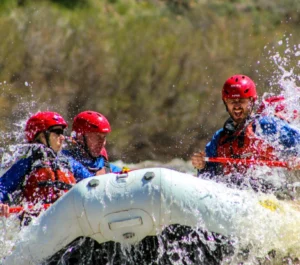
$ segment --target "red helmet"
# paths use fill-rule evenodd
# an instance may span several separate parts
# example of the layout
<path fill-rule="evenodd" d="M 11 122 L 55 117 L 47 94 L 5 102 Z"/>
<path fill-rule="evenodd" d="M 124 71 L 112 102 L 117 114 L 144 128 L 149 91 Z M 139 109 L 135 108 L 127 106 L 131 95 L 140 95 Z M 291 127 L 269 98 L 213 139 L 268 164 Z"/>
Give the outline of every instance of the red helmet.
<path fill-rule="evenodd" d="M 107 133 L 111 132 L 111 128 L 109 123 L 105 116 L 97 112 L 93 111 L 85 111 L 80 113 L 74 118 L 72 130 L 76 132 L 76 134 L 84 134 L 90 132 L 94 132 Z"/>
<path fill-rule="evenodd" d="M 55 112 L 52 112 L 46 111 L 44 112 L 39 112 L 35 114 L 29 118 L 26 124 L 25 131 L 26 137 L 28 141 L 28 142 L 32 142 L 34 140 L 38 133 L 48 130 L 50 127 L 58 125 L 63 127 L 64 128 L 68 127 L 66 122 L 61 115 Z"/>
<path fill-rule="evenodd" d="M 222 100 L 226 99 L 245 98 L 252 98 L 255 100 L 257 99 L 257 95 L 255 83 L 247 76 L 243 75 L 235 75 L 226 80 L 226 81 L 223 86 L 222 93 Z"/>

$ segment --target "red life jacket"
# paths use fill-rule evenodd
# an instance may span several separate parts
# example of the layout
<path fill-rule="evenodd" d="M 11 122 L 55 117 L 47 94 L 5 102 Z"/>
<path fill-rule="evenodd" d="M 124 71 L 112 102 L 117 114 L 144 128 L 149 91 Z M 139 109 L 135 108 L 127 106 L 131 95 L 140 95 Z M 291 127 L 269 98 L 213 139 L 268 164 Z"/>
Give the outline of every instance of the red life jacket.
<path fill-rule="evenodd" d="M 218 142 L 217 151 L 217 157 L 240 158 L 244 158 L 258 160 L 278 160 L 275 154 L 275 149 L 269 144 L 264 140 L 260 138 L 254 133 L 253 128 L 253 121 L 251 121 L 242 128 L 237 130 L 231 134 L 229 134 L 224 131 L 221 136 Z M 249 167 L 244 165 L 234 165 L 229 163 L 223 165 L 223 173 L 228 174 L 234 172 L 245 173 Z"/>
<path fill-rule="evenodd" d="M 23 192 L 24 197 L 27 202 L 35 204 L 38 202 L 49 203 L 53 203 L 67 191 L 73 186 L 71 185 L 77 183 L 72 173 L 67 171 L 67 172 L 62 171 L 58 169 L 54 171 L 49 167 L 45 168 L 41 168 L 37 169 L 30 174 L 26 181 Z"/>
<path fill-rule="evenodd" d="M 23 187 L 23 193 L 24 201 L 35 204 L 39 202 L 46 203 L 53 203 L 67 191 L 76 183 L 75 177 L 71 171 L 68 161 L 65 157 L 59 157 L 54 154 L 49 150 L 44 150 L 43 154 L 39 153 L 39 159 L 33 161 L 32 170 L 28 177 L 26 177 L 25 183 Z"/>

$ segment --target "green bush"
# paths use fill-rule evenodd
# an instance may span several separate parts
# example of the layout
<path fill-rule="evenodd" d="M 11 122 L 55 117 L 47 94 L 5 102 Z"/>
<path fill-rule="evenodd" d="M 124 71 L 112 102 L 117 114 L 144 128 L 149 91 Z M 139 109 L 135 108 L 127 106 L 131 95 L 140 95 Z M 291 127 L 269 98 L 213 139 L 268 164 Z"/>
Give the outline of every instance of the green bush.
<path fill-rule="evenodd" d="M 108 117 L 112 125 L 113 130 L 108 140 L 108 147 L 111 159 L 122 159 L 128 162 L 135 162 L 147 159 L 168 160 L 175 157 L 188 158 L 193 151 L 201 149 L 215 130 L 222 126 L 227 115 L 220 97 L 220 91 L 225 79 L 234 73 L 243 73 L 251 76 L 257 83 L 260 93 L 272 89 L 276 90 L 276 78 L 281 74 L 271 55 L 279 52 L 284 58 L 286 46 L 277 44 L 288 37 L 291 47 L 299 42 L 298 25 L 293 19 L 298 19 L 296 11 L 298 5 L 296 1 L 290 3 L 294 10 L 278 1 L 196 1 L 137 1 L 133 0 L 103 1 L 93 0 L 79 1 L 40 0 L 42 1 L 23 1 L 22 6 L 16 1 L 1 1 L 0 26 L 0 83 L 1 129 L 4 133 L 21 129 L 14 127 L 20 120 L 24 121 L 30 114 L 39 110 L 50 109 L 60 112 L 71 122 L 73 117 L 80 111 L 90 109 L 101 112 Z M 294 68 L 297 75 L 297 58 L 290 53 L 287 68 Z M 286 23 L 281 22 L 291 14 L 292 18 Z M 6 139 L 1 142 L 2 147 L 9 142 Z"/>

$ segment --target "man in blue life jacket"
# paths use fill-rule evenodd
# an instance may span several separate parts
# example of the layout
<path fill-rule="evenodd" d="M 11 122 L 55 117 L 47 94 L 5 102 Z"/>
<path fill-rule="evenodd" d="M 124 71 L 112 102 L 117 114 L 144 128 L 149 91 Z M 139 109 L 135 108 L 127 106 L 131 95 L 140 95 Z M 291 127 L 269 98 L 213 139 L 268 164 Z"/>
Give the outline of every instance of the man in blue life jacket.
<path fill-rule="evenodd" d="M 194 153 L 191 159 L 193 165 L 198 171 L 199 176 L 209 175 L 210 179 L 219 174 L 219 180 L 229 184 L 233 184 L 241 188 L 251 186 L 254 190 L 258 190 L 266 192 L 271 187 L 263 181 L 265 180 L 250 179 L 246 180 L 245 174 L 250 170 L 255 170 L 255 165 L 248 165 L 242 164 L 206 162 L 204 157 L 215 157 L 241 159 L 248 159 L 256 161 L 262 160 L 283 161 L 288 161 L 289 169 L 296 170 L 300 168 L 300 164 L 296 158 L 299 154 L 300 140 L 300 135 L 299 131 L 293 128 L 285 121 L 274 116 L 253 115 L 254 104 L 257 98 L 256 86 L 250 78 L 244 75 L 234 75 L 225 81 L 222 91 L 222 99 L 230 116 L 222 128 L 216 132 L 210 142 L 206 145 L 205 152 Z M 248 181 L 251 183 L 244 183 Z"/>
<path fill-rule="evenodd" d="M 112 172 L 116 173 L 120 173 L 122 169 L 114 165 L 109 163 L 107 153 L 105 148 L 106 140 L 107 135 L 111 132 L 111 128 L 109 123 L 105 116 L 100 113 L 93 111 L 83 111 L 77 115 L 74 119 L 72 129 L 72 137 L 67 146 L 63 151 L 65 155 L 69 156 L 78 161 L 82 164 L 93 174 L 99 175 L 108 173 Z"/>
<path fill-rule="evenodd" d="M 122 169 L 108 162 L 108 156 L 105 147 L 107 135 L 111 132 L 111 127 L 106 117 L 100 113 L 93 111 L 83 111 L 76 116 L 73 121 L 72 132 L 72 136 L 63 152 L 65 155 L 69 156 L 83 164 L 92 174 L 100 175 L 112 172 L 114 173 L 127 172 L 127 168 Z M 71 243 L 47 261 L 47 264 L 57 264 L 57 261 L 64 257 L 69 260 L 75 261 L 79 263 L 83 260 L 91 260 L 91 263 L 96 264 L 107 264 L 110 258 L 116 254 L 111 255 L 111 250 L 115 250 L 118 254 L 123 252 L 119 249 L 119 244 L 113 242 L 109 242 L 105 244 L 100 244 L 91 238 L 81 237 Z M 65 255 L 71 247 L 73 249 L 71 254 Z"/>
<path fill-rule="evenodd" d="M 55 112 L 46 111 L 44 112 L 39 112 L 30 117 L 26 124 L 25 132 L 28 143 L 28 149 L 23 157 L 10 167 L 0 179 L 0 216 L 9 216 L 9 205 L 21 205 L 24 203 L 30 204 L 45 203 L 52 203 L 55 201 L 77 182 L 85 178 L 93 176 L 84 166 L 74 159 L 66 156 L 61 153 L 62 146 L 65 139 L 64 130 L 67 126 L 67 124 L 61 115 Z"/>
<path fill-rule="evenodd" d="M 260 160 L 285 161 L 290 161 L 288 164 L 290 169 L 300 169 L 296 156 L 299 154 L 300 132 L 293 128 L 285 121 L 274 116 L 253 115 L 254 105 L 257 99 L 257 95 L 255 83 L 247 76 L 243 75 L 234 75 L 226 80 L 223 86 L 222 93 L 222 99 L 230 116 L 222 128 L 215 133 L 210 141 L 206 146 L 205 151 L 194 153 L 191 158 L 193 166 L 197 169 L 198 177 L 211 179 L 218 182 L 222 182 L 231 187 L 242 189 L 252 189 L 255 191 L 284 193 L 286 188 L 286 178 L 282 169 L 263 167 L 268 173 L 255 175 L 257 169 L 263 170 L 262 167 L 258 167 L 254 164 L 234 163 L 229 162 L 225 163 L 209 162 L 207 158 L 225 158 L 236 159 L 247 159 L 256 161 Z M 210 239 L 216 247 L 212 256 L 219 261 L 215 264 L 222 264 L 222 261 L 227 254 L 224 250 L 226 246 L 233 251 L 233 245 L 224 238 L 221 245 L 217 244 L 218 239 L 223 237 L 213 232 Z M 273 176 L 272 171 L 280 174 L 279 183 L 275 181 Z M 202 231 L 205 239 L 206 232 Z"/>

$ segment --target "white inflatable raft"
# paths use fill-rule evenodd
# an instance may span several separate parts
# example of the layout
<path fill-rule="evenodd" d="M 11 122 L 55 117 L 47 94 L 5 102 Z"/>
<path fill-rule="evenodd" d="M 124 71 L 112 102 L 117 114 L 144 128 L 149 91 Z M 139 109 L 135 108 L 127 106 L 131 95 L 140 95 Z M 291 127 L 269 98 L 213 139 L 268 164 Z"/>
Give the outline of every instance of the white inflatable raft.
<path fill-rule="evenodd" d="M 298 210 L 293 206 L 282 203 L 271 197 L 260 197 L 253 193 L 231 189 L 217 183 L 196 178 L 190 175 L 163 168 L 149 168 L 132 171 L 127 174 L 108 174 L 83 180 L 74 187 L 54 204 L 29 226 L 22 229 L 22 239 L 16 245 L 11 255 L 5 258 L 4 264 L 37 264 L 54 254 L 78 237 L 82 236 L 91 237 L 100 243 L 110 241 L 132 244 L 141 240 L 148 235 L 157 235 L 167 226 L 171 224 L 179 224 L 194 227 L 203 227 L 211 231 L 226 235 L 232 235 L 239 238 L 243 238 L 258 246 L 268 243 L 271 249 L 282 246 L 299 246 L 300 231 L 299 227 L 300 215 Z M 255 230 L 250 239 L 247 233 Z"/>

